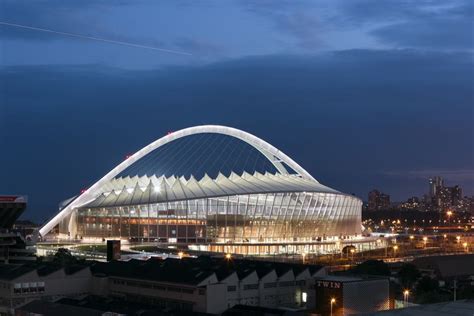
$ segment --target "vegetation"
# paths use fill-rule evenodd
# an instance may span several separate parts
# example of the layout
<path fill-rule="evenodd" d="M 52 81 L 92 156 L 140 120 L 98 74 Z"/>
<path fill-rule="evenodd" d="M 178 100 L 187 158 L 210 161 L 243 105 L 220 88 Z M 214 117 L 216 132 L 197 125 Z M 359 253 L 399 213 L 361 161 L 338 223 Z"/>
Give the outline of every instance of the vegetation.
<path fill-rule="evenodd" d="M 387 264 L 385 263 L 381 260 L 368 260 L 358 265 L 352 269 L 352 272 L 356 274 L 367 275 L 389 276 L 390 276 L 390 270 Z"/>
<path fill-rule="evenodd" d="M 412 288 L 415 284 L 417 280 L 421 277 L 421 273 L 420 272 L 415 265 L 414 265 L 410 263 L 406 263 L 408 264 L 404 264 L 398 273 L 398 278 L 400 282 L 401 285 L 405 288 Z"/>
<path fill-rule="evenodd" d="M 52 262 L 60 264 L 62 266 L 68 266 L 79 263 L 79 262 L 83 262 L 84 260 L 79 259 L 72 255 L 70 251 L 68 249 L 64 248 L 59 248 L 56 253 L 52 256 L 51 260 Z"/>

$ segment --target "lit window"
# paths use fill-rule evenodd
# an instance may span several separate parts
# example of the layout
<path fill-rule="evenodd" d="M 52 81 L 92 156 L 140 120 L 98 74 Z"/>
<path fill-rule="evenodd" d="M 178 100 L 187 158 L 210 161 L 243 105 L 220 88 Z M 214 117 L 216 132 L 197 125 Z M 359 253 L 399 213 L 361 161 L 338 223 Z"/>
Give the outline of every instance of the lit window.
<path fill-rule="evenodd" d="M 307 293 L 306 292 L 302 292 L 302 302 L 305 303 L 307 302 Z"/>

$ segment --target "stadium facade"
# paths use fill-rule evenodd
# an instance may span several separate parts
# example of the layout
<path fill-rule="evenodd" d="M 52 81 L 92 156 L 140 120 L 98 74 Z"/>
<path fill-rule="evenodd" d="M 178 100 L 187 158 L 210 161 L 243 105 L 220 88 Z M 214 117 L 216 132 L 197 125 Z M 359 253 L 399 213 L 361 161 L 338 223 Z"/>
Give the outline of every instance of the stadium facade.
<path fill-rule="evenodd" d="M 361 200 L 322 185 L 292 159 L 268 143 L 244 131 L 222 126 L 207 125 L 188 128 L 167 135 L 143 148 L 117 166 L 101 179 L 78 196 L 68 201 L 56 215 L 39 230 L 42 237 L 53 234 L 56 238 L 80 240 L 107 239 L 120 239 L 132 242 L 158 242 L 166 244 L 185 244 L 194 249 L 243 253 L 253 253 L 262 251 L 260 245 L 265 245 L 266 252 L 278 253 L 286 245 L 305 245 L 330 243 L 335 240 L 351 240 L 361 235 Z"/>

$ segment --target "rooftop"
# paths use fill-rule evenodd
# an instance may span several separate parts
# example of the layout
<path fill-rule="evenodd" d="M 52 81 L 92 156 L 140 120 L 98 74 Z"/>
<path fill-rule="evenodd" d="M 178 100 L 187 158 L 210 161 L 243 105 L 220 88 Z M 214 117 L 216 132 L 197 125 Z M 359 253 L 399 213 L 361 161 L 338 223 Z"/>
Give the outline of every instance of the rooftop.
<path fill-rule="evenodd" d="M 198 285 L 202 281 L 215 274 L 219 281 L 223 280 L 235 272 L 239 279 L 243 279 L 255 271 L 260 278 L 275 270 L 278 277 L 292 270 L 296 276 L 307 268 L 312 275 L 324 267 L 320 266 L 314 266 L 297 264 L 277 263 L 262 261 L 257 261 L 238 259 L 212 258 L 207 256 L 201 256 L 197 258 L 188 258 L 178 259 L 168 258 L 164 260 L 153 258 L 146 261 L 137 260 L 123 261 L 114 261 L 107 263 L 96 263 L 91 269 L 94 274 L 156 281 L 194 285 Z"/>
<path fill-rule="evenodd" d="M 0 280 L 13 280 L 21 276 L 34 271 L 40 276 L 46 276 L 59 270 L 64 269 L 64 271 L 68 276 L 88 267 L 91 264 L 89 263 L 72 264 L 67 266 L 63 266 L 57 263 L 49 262 L 31 262 L 22 265 L 12 264 L 0 264 Z"/>
<path fill-rule="evenodd" d="M 426 269 L 433 270 L 442 278 L 447 278 L 459 276 L 467 276 L 474 275 L 474 254 L 462 254 L 460 255 L 430 256 L 426 257 L 417 258 L 412 262 L 420 269 Z"/>

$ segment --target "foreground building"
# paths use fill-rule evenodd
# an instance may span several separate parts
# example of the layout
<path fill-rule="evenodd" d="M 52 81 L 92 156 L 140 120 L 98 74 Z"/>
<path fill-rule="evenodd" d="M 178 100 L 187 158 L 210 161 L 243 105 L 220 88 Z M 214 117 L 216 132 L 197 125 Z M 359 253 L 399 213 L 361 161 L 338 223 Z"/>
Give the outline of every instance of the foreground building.
<path fill-rule="evenodd" d="M 366 313 L 387 310 L 390 308 L 389 288 L 389 279 L 381 277 L 357 276 L 348 275 L 340 276 L 329 275 L 315 280 L 315 311 L 317 315 L 331 315 L 335 316 L 352 315 L 358 315 L 361 313 Z"/>
<path fill-rule="evenodd" d="M 0 315 L 13 315 L 16 309 L 36 299 L 47 299 L 52 300 L 67 296 L 78 296 L 90 293 L 90 288 L 92 280 L 92 275 L 88 264 L 73 265 L 66 268 L 58 264 L 50 262 L 45 263 L 31 262 L 23 265 L 15 264 L 0 264 Z"/>
<path fill-rule="evenodd" d="M 0 195 L 0 263 L 21 263 L 27 261 L 35 261 L 36 259 L 34 249 L 28 240 L 19 232 L 14 230 L 14 225 L 17 220 L 25 210 L 27 206 L 27 196 L 11 195 Z"/>
<path fill-rule="evenodd" d="M 47 239 L 51 234 L 55 238 L 87 241 L 111 239 L 119 239 L 131 242 L 158 242 L 169 244 L 187 245 L 190 249 L 250 254 L 289 252 L 287 247 L 293 247 L 292 251 L 323 252 L 334 246 L 334 242 L 342 239 L 352 243 L 354 238 L 361 235 L 361 200 L 322 185 L 292 159 L 268 143 L 246 132 L 224 126 L 198 126 L 174 132 L 146 146 L 117 166 L 100 180 L 76 197 L 67 201 L 57 215 L 40 229 L 41 236 Z"/>
<path fill-rule="evenodd" d="M 159 259 L 101 262 L 78 262 L 63 266 L 55 262 L 40 262 L 21 265 L 11 265 L 0 264 L 0 314 L 12 314 L 34 300 L 55 301 L 66 297 L 80 299 L 86 295 L 119 300 L 125 305 L 132 304 L 172 311 L 209 313 L 219 314 L 236 305 L 271 307 L 277 306 L 296 309 L 314 309 L 315 300 L 314 279 L 326 276 L 326 269 L 321 266 L 254 261 L 229 258 L 217 258 L 205 257 L 193 258 L 185 257 L 181 259 Z M 28 308 L 31 313 L 42 308 L 37 302 Z M 108 306 L 105 311 L 114 311 L 114 306 Z"/>

